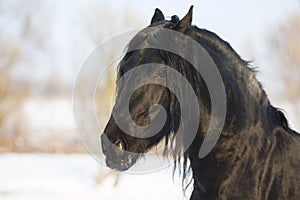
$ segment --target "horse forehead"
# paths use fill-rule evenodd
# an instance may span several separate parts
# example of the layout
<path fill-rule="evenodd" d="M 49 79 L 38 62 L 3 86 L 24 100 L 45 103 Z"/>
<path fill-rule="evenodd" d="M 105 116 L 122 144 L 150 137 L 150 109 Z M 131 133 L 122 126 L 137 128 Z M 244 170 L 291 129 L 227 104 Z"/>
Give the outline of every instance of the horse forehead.
<path fill-rule="evenodd" d="M 164 21 L 159 24 L 153 27 L 151 26 L 149 26 L 143 29 L 134 36 L 130 42 L 130 44 L 129 46 L 137 47 L 137 46 L 145 44 L 149 45 L 149 42 L 153 41 L 153 38 L 157 38 L 155 37 L 160 33 L 163 28 L 168 28 L 170 21 Z"/>

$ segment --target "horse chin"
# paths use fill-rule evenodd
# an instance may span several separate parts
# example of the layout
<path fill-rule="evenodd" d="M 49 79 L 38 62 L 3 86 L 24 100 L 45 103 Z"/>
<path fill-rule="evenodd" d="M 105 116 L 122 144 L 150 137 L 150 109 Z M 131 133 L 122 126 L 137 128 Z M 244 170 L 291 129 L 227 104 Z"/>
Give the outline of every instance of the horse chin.
<path fill-rule="evenodd" d="M 115 170 L 120 171 L 122 172 L 127 170 L 132 167 L 135 163 L 136 162 L 136 158 L 132 158 L 134 157 L 130 154 L 128 156 L 120 158 L 112 157 L 107 156 L 105 162 L 106 160 L 106 165 L 110 168 Z"/>

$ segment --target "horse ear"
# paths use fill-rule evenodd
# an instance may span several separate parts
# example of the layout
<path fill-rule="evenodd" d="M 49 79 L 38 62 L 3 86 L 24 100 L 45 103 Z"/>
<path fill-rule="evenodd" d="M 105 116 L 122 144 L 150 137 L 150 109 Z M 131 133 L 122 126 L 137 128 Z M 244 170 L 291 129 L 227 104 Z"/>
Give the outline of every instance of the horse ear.
<path fill-rule="evenodd" d="M 152 24 L 156 22 L 164 20 L 164 16 L 162 12 L 163 11 L 161 11 L 157 8 L 156 7 L 155 12 L 152 18 L 151 23 Z"/>
<path fill-rule="evenodd" d="M 176 26 L 176 29 L 181 30 L 183 32 L 191 26 L 192 21 L 193 9 L 193 5 L 192 5 L 189 10 L 187 14 L 180 20 Z"/>

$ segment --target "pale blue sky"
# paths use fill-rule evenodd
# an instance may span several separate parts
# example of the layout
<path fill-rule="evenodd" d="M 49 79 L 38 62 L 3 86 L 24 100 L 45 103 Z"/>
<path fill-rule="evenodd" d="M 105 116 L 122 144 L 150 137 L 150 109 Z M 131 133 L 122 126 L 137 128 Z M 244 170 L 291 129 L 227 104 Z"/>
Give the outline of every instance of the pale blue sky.
<path fill-rule="evenodd" d="M 133 10 L 145 21 L 150 21 L 155 8 L 160 8 L 166 16 L 171 16 L 176 13 L 179 17 L 183 17 L 189 9 L 190 5 L 194 5 L 194 10 L 193 23 L 198 26 L 206 28 L 219 34 L 222 38 L 238 44 L 238 40 L 246 37 L 250 37 L 261 33 L 261 31 L 267 31 L 268 26 L 276 25 L 280 21 L 284 20 L 285 17 L 294 12 L 299 11 L 300 5 L 297 0 L 279 1 L 266 0 L 262 1 L 256 0 L 251 1 L 229 0 L 222 1 L 216 0 L 193 0 L 181 1 L 177 0 L 159 1 L 150 1 L 128 0 L 122 6 L 130 7 Z M 109 1 L 112 5 L 116 6 L 116 1 Z"/>
<path fill-rule="evenodd" d="M 54 0 L 35 1 L 9 0 L 1 0 L 0 5 L 0 33 L 6 35 L 7 41 L 11 39 L 24 44 L 23 50 L 27 57 L 19 62 L 22 76 L 26 77 L 35 76 L 41 81 L 48 77 L 59 78 L 70 84 L 74 83 L 76 75 L 83 61 L 97 44 L 91 40 L 89 35 L 91 31 L 85 23 L 89 22 L 92 28 L 100 27 L 107 34 L 97 42 L 107 39 L 112 35 L 118 34 L 136 28 L 142 28 L 148 25 L 154 12 L 155 8 L 160 8 L 167 18 L 175 14 L 182 18 L 187 12 L 190 5 L 194 5 L 193 23 L 200 28 L 205 28 L 216 33 L 222 38 L 231 44 L 241 57 L 247 60 L 254 60 L 253 65 L 259 68 L 258 78 L 264 86 L 271 99 L 276 101 L 276 96 L 280 88 L 280 82 L 273 64 L 268 57 L 267 41 L 270 34 L 292 14 L 300 11 L 300 3 L 296 0 L 254 0 L 250 1 L 230 0 L 189 0 L 185 1 L 175 0 L 154 1 L 126 0 L 121 1 L 113 0 L 108 1 L 86 0 L 68 0 L 64 1 Z M 38 50 L 30 43 L 19 38 L 22 22 L 20 15 L 25 12 L 35 8 L 33 24 L 38 28 L 45 47 L 42 51 Z M 130 23 L 121 22 L 125 12 L 133 14 Z M 19 5 L 18 12 L 13 11 L 15 5 Z"/>
<path fill-rule="evenodd" d="M 154 12 L 155 8 L 160 8 L 167 18 L 175 14 L 181 18 L 185 15 L 191 5 L 194 5 L 194 10 L 193 23 L 199 27 L 208 29 L 216 33 L 222 38 L 229 42 L 240 55 L 244 58 L 250 60 L 255 59 L 262 68 L 262 72 L 267 67 L 268 63 L 264 63 L 264 48 L 269 32 L 276 28 L 291 14 L 296 12 L 300 12 L 300 6 L 299 1 L 295 0 L 282 1 L 266 0 L 262 1 L 256 0 L 250 1 L 228 0 L 221 1 L 215 0 L 189 0 L 185 1 L 173 0 L 148 1 L 132 0 L 116 1 L 118 0 L 104 1 L 91 0 L 85 1 L 81 0 L 65 1 L 50 0 L 40 1 L 20 1 L 13 0 L 1 2 L 21 4 L 21 12 L 32 9 L 32 4 L 38 2 L 40 6 L 39 12 L 34 11 L 36 26 L 42 28 L 46 36 L 44 43 L 49 48 L 45 55 L 50 61 L 52 66 L 56 66 L 62 74 L 69 76 L 71 83 L 74 77 L 70 77 L 74 68 L 78 68 L 84 59 L 88 54 L 96 45 L 89 42 L 89 31 L 84 23 L 91 11 L 110 14 L 106 17 L 91 19 L 91 26 L 99 26 L 104 30 L 111 29 L 110 34 L 113 35 L 135 28 L 142 28 L 148 25 Z M 12 17 L 10 19 L 0 14 L 0 27 L 3 31 L 7 31 L 10 37 L 18 37 L 18 28 L 22 26 L 19 19 Z M 132 23 L 128 24 L 121 21 L 125 11 L 137 17 L 131 19 Z M 14 6 L 6 6 L 6 8 L 4 3 L 3 11 L 8 12 Z M 41 60 L 43 56 L 36 52 L 35 60 Z M 43 70 L 44 76 L 52 70 Z M 116 28 L 112 27 L 119 23 L 123 23 Z M 109 38 L 109 36 L 105 36 L 103 40 Z"/>

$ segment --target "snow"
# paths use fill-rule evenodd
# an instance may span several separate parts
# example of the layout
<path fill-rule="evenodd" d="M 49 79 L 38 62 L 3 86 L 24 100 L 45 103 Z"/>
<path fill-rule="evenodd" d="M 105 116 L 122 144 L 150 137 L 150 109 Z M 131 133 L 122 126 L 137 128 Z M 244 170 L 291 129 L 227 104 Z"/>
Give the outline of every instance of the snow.
<path fill-rule="evenodd" d="M 64 98 L 57 98 L 49 100 L 50 99 L 42 98 L 31 98 L 26 100 L 24 103 L 24 112 L 31 116 L 37 118 L 35 118 L 28 122 L 31 127 L 34 128 L 44 127 L 45 128 L 51 128 L 57 126 L 59 126 L 63 128 L 68 128 L 74 126 L 72 119 L 72 107 L 71 100 Z M 51 121 L 49 121 L 49 118 L 51 118 Z M 50 112 L 50 117 L 49 115 Z"/>
<path fill-rule="evenodd" d="M 64 133 L 67 134 L 72 134 L 68 137 L 74 137 L 74 128 L 75 126 L 73 118 L 72 107 L 72 103 L 71 98 L 69 99 L 64 97 L 50 98 L 52 99 L 46 98 L 31 97 L 26 99 L 23 104 L 22 115 L 26 116 L 26 124 L 30 129 L 31 132 L 40 134 L 45 132 L 49 134 L 50 133 L 56 132 L 60 135 Z"/>
<path fill-rule="evenodd" d="M 104 180 L 101 184 L 97 183 L 96 178 L 98 173 L 106 172 L 108 169 L 101 165 L 88 154 L 70 154 L 66 155 L 60 154 L 25 154 L 10 153 L 6 154 L 0 154 L 0 200 L 33 200 L 37 199 L 50 200 L 72 200 L 81 199 L 94 200 L 130 200 L 141 199 L 145 200 L 173 199 L 189 199 L 184 197 L 178 178 L 173 181 L 171 170 L 167 169 L 155 173 L 142 175 L 122 174 L 120 177 L 119 184 L 115 187 L 113 186 L 114 176 L 110 176 Z M 190 195 L 187 191 L 185 196 L 189 197 Z"/>

